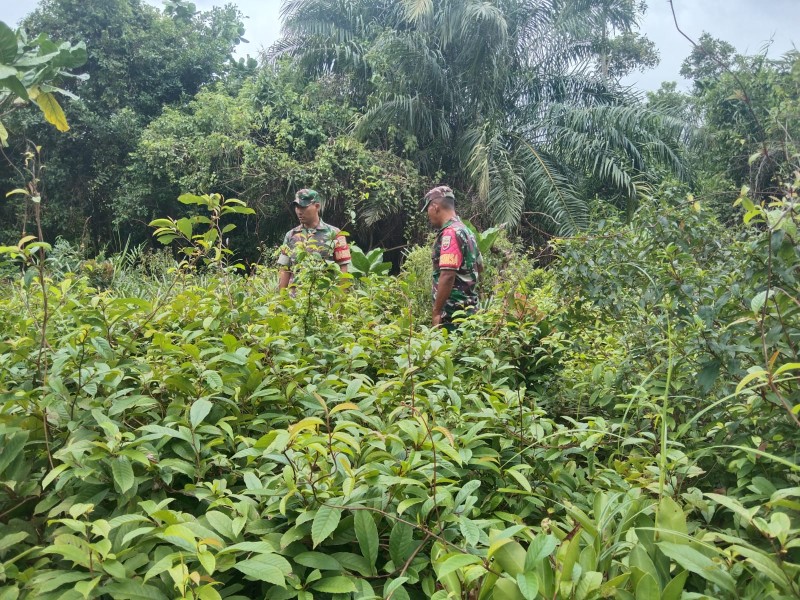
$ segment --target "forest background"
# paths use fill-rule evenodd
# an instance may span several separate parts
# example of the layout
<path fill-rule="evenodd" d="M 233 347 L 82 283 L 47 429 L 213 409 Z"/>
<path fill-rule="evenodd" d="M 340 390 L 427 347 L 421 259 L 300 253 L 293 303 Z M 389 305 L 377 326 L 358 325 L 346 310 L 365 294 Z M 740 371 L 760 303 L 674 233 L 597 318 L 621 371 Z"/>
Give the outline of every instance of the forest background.
<path fill-rule="evenodd" d="M 0 187 L 8 196 L 0 205 L 0 443 L 0 598 L 522 598 L 619 599 L 794 598 L 800 594 L 800 487 L 798 469 L 800 303 L 798 227 L 800 55 L 738 54 L 732 44 L 705 34 L 692 41 L 680 73 L 692 82 L 685 93 L 671 82 L 643 95 L 620 81 L 657 61 L 657 49 L 636 28 L 647 8 L 634 0 L 339 0 L 285 0 L 281 38 L 258 59 L 232 57 L 247 33 L 235 5 L 201 11 L 185 0 L 168 0 L 162 9 L 134 0 L 44 0 L 16 31 L 0 23 Z M 415 207 L 426 189 L 443 181 L 456 189 L 459 213 L 475 227 L 489 266 L 481 287 L 481 311 L 454 336 L 429 327 L 429 227 Z M 355 247 L 353 270 L 346 277 L 305 255 L 295 296 L 277 294 L 273 260 L 283 234 L 295 222 L 288 202 L 299 187 L 315 187 L 325 199 L 325 219 L 347 230 Z"/>

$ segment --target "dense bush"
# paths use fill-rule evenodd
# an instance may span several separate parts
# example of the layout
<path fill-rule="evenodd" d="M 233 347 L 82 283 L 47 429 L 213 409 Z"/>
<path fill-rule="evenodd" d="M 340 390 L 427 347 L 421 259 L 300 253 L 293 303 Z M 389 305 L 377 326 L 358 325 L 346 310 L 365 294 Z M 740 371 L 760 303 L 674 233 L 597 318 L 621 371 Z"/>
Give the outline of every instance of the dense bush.
<path fill-rule="evenodd" d="M 148 272 L 112 258 L 113 276 L 102 291 L 91 283 L 91 271 L 78 275 L 35 268 L 40 255 L 25 245 L 4 248 L 3 254 L 29 264 L 24 278 L 6 269 L 0 333 L 0 598 L 10 598 L 548 598 L 792 598 L 800 592 L 797 448 L 797 358 L 797 221 L 794 200 L 765 209 L 744 199 L 751 231 L 724 231 L 695 204 L 644 207 L 630 226 L 608 223 L 589 238 L 559 242 L 560 262 L 543 272 L 514 252 L 493 257 L 496 286 L 484 290 L 483 311 L 454 334 L 428 328 L 423 286 L 428 249 L 414 250 L 400 278 L 364 273 L 355 278 L 307 257 L 294 294 L 276 294 L 274 272 L 265 267 L 246 279 L 234 273 L 221 258 L 165 271 L 162 260 Z"/>

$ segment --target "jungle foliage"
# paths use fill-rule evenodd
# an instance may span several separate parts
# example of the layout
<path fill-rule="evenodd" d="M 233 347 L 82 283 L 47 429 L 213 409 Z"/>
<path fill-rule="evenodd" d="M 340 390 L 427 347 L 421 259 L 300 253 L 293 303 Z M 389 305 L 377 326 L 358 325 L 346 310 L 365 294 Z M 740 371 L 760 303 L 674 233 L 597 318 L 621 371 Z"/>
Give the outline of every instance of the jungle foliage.
<path fill-rule="evenodd" d="M 365 268 L 355 278 L 309 255 L 303 258 L 294 294 L 277 294 L 275 271 L 265 267 L 246 279 L 238 275 L 220 234 L 228 217 L 248 211 L 241 202 L 214 195 L 181 197 L 181 202 L 200 211 L 198 217 L 156 220 L 156 237 L 184 248 L 182 264 L 117 257 L 107 263 L 70 263 L 65 252 L 30 239 L 2 248 L 5 281 L 0 319 L 0 430 L 4 449 L 0 463 L 0 598 L 480 598 L 491 599 L 794 598 L 800 591 L 800 486 L 797 462 L 799 269 L 797 195 L 764 207 L 742 196 L 746 227 L 724 228 L 701 202 L 673 203 L 664 189 L 626 225 L 611 217 L 590 237 L 559 241 L 557 265 L 542 271 L 517 251 L 489 252 L 482 311 L 453 334 L 426 326 L 430 300 L 415 301 L 428 279 L 424 263 L 410 256 L 403 274 L 393 278 Z"/>
<path fill-rule="evenodd" d="M 617 88 L 615 77 L 652 59 L 634 27 L 644 5 L 638 1 L 289 0 L 284 3 L 287 36 L 263 65 L 229 59 L 244 30 L 235 7 L 202 12 L 185 0 L 169 0 L 162 12 L 136 0 L 46 0 L 24 24 L 40 37 L 0 29 L 0 106 L 8 133 L 0 220 L 0 600 L 326 599 L 545 600 L 788 600 L 800 596 L 800 284 L 799 58 L 738 57 L 731 46 L 704 36 L 698 46 L 720 51 L 716 62 L 698 49 L 686 62 L 696 86 L 690 95 L 667 85 L 644 103 Z M 479 310 L 454 333 L 430 327 L 430 249 L 415 201 L 428 185 L 445 179 L 457 187 L 459 214 L 473 222 L 486 260 Z M 278 293 L 273 246 L 293 220 L 285 202 L 296 188 L 311 185 L 325 196 L 325 217 L 350 232 L 354 246 L 350 274 L 301 251 L 293 291 Z M 69 131 L 58 133 L 44 111 L 26 109 L 20 102 L 63 91 Z"/>
<path fill-rule="evenodd" d="M 627 0 L 608 0 L 601 10 L 582 0 L 536 2 L 516 0 L 483 6 L 467 1 L 386 3 L 362 2 L 285 2 L 285 36 L 272 50 L 268 62 L 230 58 L 244 32 L 241 15 L 232 7 L 201 12 L 184 0 L 169 1 L 162 12 L 139 0 L 81 1 L 46 1 L 22 23 L 25 29 L 87 44 L 87 65 L 77 71 L 85 80 L 64 89 L 79 96 L 64 109 L 72 131 L 56 136 L 31 112 L 16 112 L 9 159 L 19 168 L 27 139 L 44 149 L 43 187 L 49 191 L 42 224 L 50 240 L 60 235 L 93 251 L 147 241 L 146 222 L 176 208 L 173 199 L 182 193 L 222 193 L 245 199 L 257 212 L 240 229 L 235 245 L 252 260 L 258 258 L 258 242 L 277 243 L 291 216 L 284 203 L 298 185 L 314 185 L 330 201 L 332 213 L 366 247 L 393 247 L 422 239 L 415 225 L 408 226 L 410 201 L 426 187 L 445 179 L 459 190 L 465 215 L 483 227 L 506 222 L 528 236 L 575 232 L 585 227 L 591 207 L 599 199 L 630 211 L 664 169 L 684 179 L 688 174 L 681 146 L 687 131 L 680 120 L 651 108 L 617 85 L 618 74 L 653 63 L 645 40 L 634 37 L 644 4 Z M 25 229 L 27 215 L 14 205 L 2 205 L 3 236 L 12 239 Z M 18 171 L 3 163 L 0 174 L 8 190 L 23 185 Z M 322 13 L 335 31 L 315 27 Z"/>

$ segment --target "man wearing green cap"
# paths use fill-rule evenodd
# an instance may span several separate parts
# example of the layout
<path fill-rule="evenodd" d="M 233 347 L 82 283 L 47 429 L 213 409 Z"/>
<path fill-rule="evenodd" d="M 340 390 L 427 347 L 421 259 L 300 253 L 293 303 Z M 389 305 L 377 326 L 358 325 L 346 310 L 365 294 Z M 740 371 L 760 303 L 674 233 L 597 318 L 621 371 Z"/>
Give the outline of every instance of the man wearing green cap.
<path fill-rule="evenodd" d="M 483 268 L 483 261 L 474 235 L 464 224 L 455 212 L 455 195 L 449 186 L 439 186 L 430 190 L 420 203 L 420 210 L 427 213 L 430 222 L 438 231 L 432 250 L 433 270 L 433 295 L 432 326 L 442 325 L 451 330 L 454 326 L 453 321 L 454 313 L 461 311 L 470 314 L 475 312 L 478 300 L 477 291 L 478 277 Z"/>
<path fill-rule="evenodd" d="M 319 254 L 324 260 L 332 260 L 340 266 L 342 272 L 346 272 L 351 261 L 349 248 L 345 236 L 341 234 L 339 229 L 323 222 L 320 217 L 320 202 L 318 193 L 311 189 L 301 189 L 296 193 L 293 206 L 300 224 L 288 232 L 285 236 L 278 262 L 280 270 L 279 277 L 279 289 L 284 289 L 289 286 L 293 277 L 293 271 L 296 261 L 296 253 L 299 248 Z"/>

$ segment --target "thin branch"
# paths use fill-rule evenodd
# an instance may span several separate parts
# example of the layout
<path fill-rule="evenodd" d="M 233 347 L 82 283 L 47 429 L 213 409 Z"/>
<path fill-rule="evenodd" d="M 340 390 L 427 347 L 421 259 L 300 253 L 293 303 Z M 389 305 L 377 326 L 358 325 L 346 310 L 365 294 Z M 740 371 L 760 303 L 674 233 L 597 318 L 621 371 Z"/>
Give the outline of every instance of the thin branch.
<path fill-rule="evenodd" d="M 691 43 L 693 47 L 715 62 L 719 66 L 732 77 L 739 87 L 743 95 L 743 100 L 758 129 L 764 157 L 770 158 L 770 154 L 766 142 L 766 133 L 752 107 L 752 102 L 748 93 L 746 87 L 736 73 L 734 72 L 714 54 L 710 53 L 703 47 L 697 43 L 680 28 L 674 7 L 673 0 L 668 0 L 676 29 L 681 35 Z"/>

